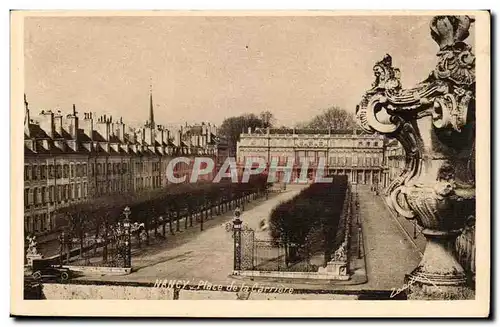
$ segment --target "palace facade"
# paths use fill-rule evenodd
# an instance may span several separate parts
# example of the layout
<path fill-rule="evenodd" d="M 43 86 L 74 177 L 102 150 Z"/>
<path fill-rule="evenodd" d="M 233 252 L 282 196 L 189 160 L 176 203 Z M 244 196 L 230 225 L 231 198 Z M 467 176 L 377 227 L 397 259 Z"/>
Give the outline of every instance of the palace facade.
<path fill-rule="evenodd" d="M 114 119 L 105 115 L 97 116 L 91 112 L 84 112 L 80 116 L 74 104 L 70 114 L 64 114 L 60 111 L 40 110 L 35 117 L 25 98 L 24 146 L 24 223 L 26 232 L 40 235 L 57 229 L 55 212 L 60 207 L 102 196 L 130 192 L 139 192 L 164 187 L 169 183 L 165 173 L 166 168 L 171 159 L 178 156 L 189 157 L 199 156 L 212 157 L 215 162 L 218 152 L 217 129 L 214 125 L 203 123 L 195 125 L 174 126 L 168 128 L 155 122 L 153 108 L 153 99 L 150 93 L 149 119 L 141 128 L 132 128 L 126 125 L 121 118 Z M 189 182 L 189 164 L 177 163 L 173 173 L 188 175 Z M 205 175 L 205 179 L 213 179 L 211 175 Z"/>
<path fill-rule="evenodd" d="M 321 130 L 277 129 L 270 128 L 266 129 L 247 130 L 249 131 L 240 135 L 240 140 L 237 145 L 237 160 L 239 165 L 244 165 L 247 158 L 256 157 L 264 158 L 268 162 L 277 161 L 279 167 L 286 167 L 292 158 L 294 162 L 291 178 L 293 182 L 300 174 L 303 161 L 308 161 L 308 170 L 307 176 L 314 179 L 320 158 L 324 158 L 326 174 L 331 175 L 347 175 L 350 182 L 354 183 L 378 185 L 386 178 L 384 174 L 384 137 L 376 135 L 369 135 L 355 129 L 351 130 Z M 284 172 L 277 172 L 277 181 L 283 180 Z"/>

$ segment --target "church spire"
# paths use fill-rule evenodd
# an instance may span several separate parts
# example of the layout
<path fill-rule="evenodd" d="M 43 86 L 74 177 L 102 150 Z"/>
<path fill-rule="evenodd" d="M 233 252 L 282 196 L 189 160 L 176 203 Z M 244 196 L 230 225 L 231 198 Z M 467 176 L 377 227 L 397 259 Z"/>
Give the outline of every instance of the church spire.
<path fill-rule="evenodd" d="M 150 80 L 150 107 L 149 118 L 149 122 L 150 128 L 155 129 L 156 126 L 155 125 L 154 117 L 153 104 L 152 87 L 152 84 Z"/>

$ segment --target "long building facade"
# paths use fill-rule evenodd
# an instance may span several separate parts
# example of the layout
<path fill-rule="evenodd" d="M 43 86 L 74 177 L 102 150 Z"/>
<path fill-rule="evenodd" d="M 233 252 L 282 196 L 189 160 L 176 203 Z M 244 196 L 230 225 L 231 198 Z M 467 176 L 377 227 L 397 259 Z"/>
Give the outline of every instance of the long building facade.
<path fill-rule="evenodd" d="M 355 183 L 377 185 L 383 181 L 384 175 L 384 140 L 382 136 L 365 134 L 358 130 L 323 130 L 275 129 L 270 128 L 266 129 L 257 129 L 253 131 L 249 129 L 247 133 L 241 133 L 237 148 L 237 160 L 239 165 L 244 165 L 247 158 L 256 157 L 264 158 L 268 162 L 276 161 L 280 167 L 287 166 L 290 160 L 294 160 L 291 177 L 292 181 L 301 176 L 302 162 L 308 160 L 308 168 L 307 177 L 313 179 L 321 157 L 324 157 L 326 175 L 347 175 L 350 182 Z M 284 172 L 277 172 L 277 181 L 283 180 Z"/>
<path fill-rule="evenodd" d="M 116 120 L 105 115 L 97 116 L 91 112 L 78 113 L 74 104 L 71 113 L 64 115 L 59 111 L 41 110 L 35 117 L 25 98 L 24 149 L 24 218 L 25 232 L 38 235 L 52 232 L 59 227 L 55 213 L 60 207 L 102 196 L 131 192 L 139 192 L 167 186 L 166 168 L 171 159 L 180 156 L 193 158 L 197 156 L 211 157 L 217 161 L 217 126 L 207 123 L 169 127 L 156 124 L 153 111 L 153 98 L 150 94 L 149 119 L 141 128 L 130 128 L 120 119 Z M 174 174 L 179 175 L 187 175 L 188 182 L 191 170 L 188 164 L 182 162 L 175 165 Z M 209 174 L 203 177 L 210 180 L 214 177 Z"/>

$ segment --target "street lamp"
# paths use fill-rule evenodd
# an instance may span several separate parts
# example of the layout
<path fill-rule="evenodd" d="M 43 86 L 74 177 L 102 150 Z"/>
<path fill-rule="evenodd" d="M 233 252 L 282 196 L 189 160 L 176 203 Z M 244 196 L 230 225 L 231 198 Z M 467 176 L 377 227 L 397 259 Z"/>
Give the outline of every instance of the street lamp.
<path fill-rule="evenodd" d="M 159 220 L 159 221 L 162 226 L 162 233 L 164 239 L 166 236 L 166 226 L 165 226 L 166 224 L 162 215 L 161 217 L 160 215 Z"/>
<path fill-rule="evenodd" d="M 361 259 L 361 250 L 362 238 L 361 240 L 362 234 L 362 230 L 360 225 L 358 225 L 358 259 Z"/>
<path fill-rule="evenodd" d="M 59 259 L 61 267 L 62 266 L 64 262 L 63 256 L 65 249 L 65 240 L 66 238 L 64 230 L 59 236 L 60 250 L 60 254 Z"/>
<path fill-rule="evenodd" d="M 128 206 L 124 209 L 123 213 L 125 216 L 124 222 L 123 223 L 126 234 L 126 241 L 125 239 L 126 248 L 127 254 L 126 252 L 125 264 L 126 268 L 131 268 L 131 236 L 130 238 L 131 232 L 131 226 L 129 216 L 131 212 L 130 208 Z"/>
<path fill-rule="evenodd" d="M 233 228 L 234 250 L 234 271 L 241 270 L 241 236 L 242 220 L 239 218 L 241 214 L 239 207 L 237 207 L 234 212 L 233 224 Z"/>

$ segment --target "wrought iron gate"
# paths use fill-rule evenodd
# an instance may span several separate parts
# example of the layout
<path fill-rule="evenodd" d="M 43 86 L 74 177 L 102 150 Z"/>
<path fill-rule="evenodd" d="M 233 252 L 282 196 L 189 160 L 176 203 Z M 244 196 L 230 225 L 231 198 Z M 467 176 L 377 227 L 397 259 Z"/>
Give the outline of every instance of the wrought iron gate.
<path fill-rule="evenodd" d="M 251 229 L 241 230 L 241 270 L 270 271 L 312 271 L 318 268 L 312 266 L 309 262 L 311 254 L 310 249 L 303 248 L 291 243 L 281 242 L 277 242 L 270 240 L 262 240 L 256 239 L 254 230 Z"/>
<path fill-rule="evenodd" d="M 60 244 L 59 249 L 59 260 L 61 264 L 67 264 L 83 266 L 121 267 L 127 267 L 128 252 L 128 248 L 130 240 L 128 235 L 122 229 L 114 229 L 109 231 L 107 237 L 99 236 L 91 236 L 86 234 L 78 237 L 74 237 L 64 232 L 59 239 Z"/>
<path fill-rule="evenodd" d="M 254 257 L 255 235 L 254 230 L 249 229 L 245 229 L 241 231 L 241 270 L 254 270 Z"/>
<path fill-rule="evenodd" d="M 277 271 L 286 270 L 286 255 L 285 246 L 281 243 L 274 244 L 274 242 L 267 240 L 257 240 L 254 242 L 255 256 L 255 270 L 264 271 Z"/>

